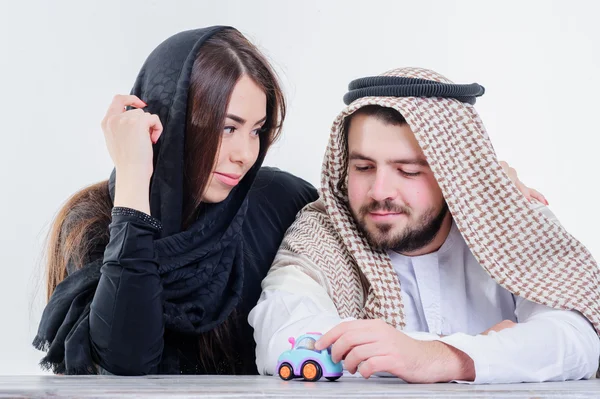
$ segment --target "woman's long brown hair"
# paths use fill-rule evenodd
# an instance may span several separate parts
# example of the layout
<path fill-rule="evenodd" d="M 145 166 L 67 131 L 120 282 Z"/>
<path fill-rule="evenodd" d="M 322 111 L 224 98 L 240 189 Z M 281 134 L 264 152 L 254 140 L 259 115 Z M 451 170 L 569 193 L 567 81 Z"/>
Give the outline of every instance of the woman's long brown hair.
<path fill-rule="evenodd" d="M 267 117 L 260 139 L 260 153 L 258 159 L 262 159 L 270 146 L 279 137 L 286 110 L 285 101 L 276 75 L 263 55 L 239 31 L 228 29 L 216 33 L 204 43 L 192 69 L 186 126 L 183 229 L 194 221 L 219 150 L 228 103 L 235 85 L 242 76 L 248 76 L 265 92 L 267 99 Z M 108 181 L 103 181 L 78 192 L 69 199 L 58 213 L 50 229 L 46 250 L 47 298 L 51 297 L 57 285 L 67 276 L 68 270 L 76 270 L 92 260 L 92 256 L 107 245 L 109 238 L 108 226 L 111 220 L 112 203 L 108 188 Z M 200 335 L 200 359 L 205 370 L 214 371 L 223 370 L 223 365 L 216 365 L 214 350 L 222 349 L 221 357 L 231 360 L 232 368 L 224 371 L 234 372 L 232 354 L 227 350 L 236 316 L 234 312 L 228 321 L 212 331 Z"/>

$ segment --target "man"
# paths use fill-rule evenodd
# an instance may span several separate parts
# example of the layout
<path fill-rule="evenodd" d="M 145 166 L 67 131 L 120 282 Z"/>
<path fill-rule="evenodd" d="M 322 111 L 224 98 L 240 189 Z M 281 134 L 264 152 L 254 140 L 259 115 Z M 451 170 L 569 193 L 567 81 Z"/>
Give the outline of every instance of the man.
<path fill-rule="evenodd" d="M 434 72 L 411 68 L 392 71 L 380 77 L 360 79 L 352 83 L 345 100 L 350 104 L 335 121 L 323 167 L 321 199 L 305 208 L 287 233 L 270 272 L 263 283 L 263 295 L 248 319 L 255 330 L 258 372 L 274 375 L 278 355 L 288 348 L 287 338 L 311 331 L 327 333 L 317 342 L 316 350 L 332 346 L 333 361 L 344 360 L 344 368 L 367 378 L 376 373 L 390 373 L 409 382 L 463 382 L 486 383 L 530 382 L 590 378 L 597 372 L 600 353 L 600 298 L 598 266 L 587 250 L 558 224 L 549 209 L 524 198 L 502 170 L 480 120 L 472 105 L 484 89 L 477 85 L 456 85 Z"/>

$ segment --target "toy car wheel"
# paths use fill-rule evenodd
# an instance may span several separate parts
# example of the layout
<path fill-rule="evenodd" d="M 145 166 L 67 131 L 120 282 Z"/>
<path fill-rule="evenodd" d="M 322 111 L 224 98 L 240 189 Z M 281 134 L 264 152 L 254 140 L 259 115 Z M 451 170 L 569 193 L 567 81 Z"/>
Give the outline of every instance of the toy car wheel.
<path fill-rule="evenodd" d="M 339 379 L 341 377 L 339 376 L 335 377 L 326 377 L 327 380 L 331 381 L 335 381 Z"/>
<path fill-rule="evenodd" d="M 288 381 L 294 378 L 293 370 L 290 364 L 286 363 L 283 363 L 279 368 L 278 372 L 281 379 Z"/>
<path fill-rule="evenodd" d="M 317 363 L 313 361 L 306 361 L 302 366 L 301 373 L 303 378 L 307 381 L 313 382 L 319 380 L 322 376 L 322 371 L 321 366 Z"/>

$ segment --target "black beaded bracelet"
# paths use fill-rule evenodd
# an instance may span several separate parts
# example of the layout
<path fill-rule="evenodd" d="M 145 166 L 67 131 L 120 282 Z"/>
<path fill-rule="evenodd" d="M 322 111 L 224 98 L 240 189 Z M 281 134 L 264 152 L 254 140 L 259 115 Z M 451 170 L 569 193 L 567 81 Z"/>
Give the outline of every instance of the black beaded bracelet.
<path fill-rule="evenodd" d="M 131 208 L 123 207 L 113 207 L 111 214 L 113 216 L 131 216 L 135 217 L 157 229 L 157 230 L 161 230 L 162 226 L 161 222 L 157 219 L 145 213 Z"/>

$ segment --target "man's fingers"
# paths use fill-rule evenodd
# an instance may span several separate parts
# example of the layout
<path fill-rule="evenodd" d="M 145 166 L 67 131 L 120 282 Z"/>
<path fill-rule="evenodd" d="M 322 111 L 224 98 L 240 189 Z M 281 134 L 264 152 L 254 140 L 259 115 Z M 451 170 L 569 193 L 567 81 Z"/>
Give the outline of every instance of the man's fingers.
<path fill-rule="evenodd" d="M 317 342 L 315 346 L 316 350 L 321 350 L 326 348 L 332 345 L 343 334 L 348 331 L 359 328 L 364 327 L 366 323 L 373 321 L 371 320 L 353 320 L 349 321 L 343 322 L 334 327 L 321 337 Z"/>
<path fill-rule="evenodd" d="M 345 358 L 344 362 L 344 366 L 350 373 L 354 374 L 357 370 L 359 366 L 362 362 L 367 360 L 373 357 L 380 356 L 385 354 L 385 350 L 384 346 L 380 343 L 370 343 L 362 345 L 356 346 L 349 351 Z"/>
<path fill-rule="evenodd" d="M 350 350 L 357 346 L 368 344 L 376 341 L 376 334 L 370 329 L 362 327 L 364 328 L 350 330 L 341 335 L 333 344 L 331 354 L 332 360 L 336 363 L 344 359 Z"/>
<path fill-rule="evenodd" d="M 374 374 L 378 372 L 383 372 L 391 370 L 390 364 L 391 360 L 391 356 L 387 356 L 378 356 L 372 357 L 365 361 L 361 363 L 358 369 L 359 373 L 365 378 L 368 379 Z"/>

